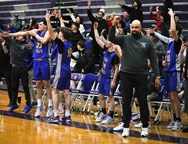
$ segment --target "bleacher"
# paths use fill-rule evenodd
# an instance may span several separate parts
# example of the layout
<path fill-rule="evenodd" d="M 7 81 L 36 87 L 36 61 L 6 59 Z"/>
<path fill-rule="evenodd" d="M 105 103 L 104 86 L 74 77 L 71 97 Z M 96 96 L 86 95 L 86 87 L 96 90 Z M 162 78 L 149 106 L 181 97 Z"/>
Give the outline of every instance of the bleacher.
<path fill-rule="evenodd" d="M 34 16 L 38 21 L 43 18 L 45 14 L 47 9 L 57 8 L 59 7 L 62 9 L 71 8 L 83 18 L 83 21 L 87 31 L 89 31 L 91 24 L 87 15 L 87 0 L 56 0 L 56 2 L 53 0 L 44 0 L 40 1 L 36 0 L 8 0 L 10 1 L 4 0 L 0 0 L 0 18 L 3 22 L 4 26 L 6 27 L 8 23 L 10 23 L 13 18 L 14 14 L 17 13 L 20 17 L 21 18 L 25 18 L 27 23 L 29 23 L 29 19 Z M 92 11 L 95 16 L 101 7 L 105 8 L 106 14 L 107 15 L 111 13 L 111 12 L 115 12 L 120 15 L 121 15 L 122 11 L 120 7 L 119 8 L 119 3 L 124 3 L 125 1 L 123 0 L 113 1 L 115 0 L 93 0 L 92 3 Z M 187 34 L 188 26 L 188 21 L 187 17 L 188 11 L 187 7 L 188 5 L 188 1 L 186 0 L 173 0 L 174 4 L 175 13 L 180 17 L 180 22 L 181 24 L 184 28 L 184 33 L 186 32 Z M 159 6 L 159 7 L 163 5 L 163 0 L 141 0 L 142 2 L 142 8 L 144 13 L 144 17 L 143 26 L 145 28 L 154 23 L 156 22 L 152 20 L 151 19 L 149 13 L 149 6 Z M 126 0 L 126 5 L 131 6 L 132 0 Z M 62 15 L 64 16 L 68 16 L 68 12 L 67 14 L 65 10 Z"/>

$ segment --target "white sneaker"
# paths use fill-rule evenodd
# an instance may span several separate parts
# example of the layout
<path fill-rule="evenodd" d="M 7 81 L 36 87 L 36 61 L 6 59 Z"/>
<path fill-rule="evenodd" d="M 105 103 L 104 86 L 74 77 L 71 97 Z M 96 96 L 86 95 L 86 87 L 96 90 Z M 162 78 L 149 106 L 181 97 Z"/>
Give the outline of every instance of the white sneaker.
<path fill-rule="evenodd" d="M 113 124 L 114 123 L 114 119 L 108 115 L 101 123 L 104 124 Z"/>
<path fill-rule="evenodd" d="M 123 128 L 123 131 L 122 136 L 124 137 L 128 137 L 130 133 L 130 128 Z"/>
<path fill-rule="evenodd" d="M 95 121 L 96 122 L 100 122 L 104 120 L 107 116 L 107 115 L 101 112 L 99 116 Z"/>
<path fill-rule="evenodd" d="M 138 112 L 138 114 L 132 117 L 132 119 L 133 121 L 140 120 L 140 114 Z"/>
<path fill-rule="evenodd" d="M 142 128 L 141 135 L 141 137 L 148 137 L 149 133 L 149 128 Z"/>
<path fill-rule="evenodd" d="M 39 117 L 45 108 L 45 106 L 44 105 L 38 106 L 40 107 L 37 106 L 35 114 L 35 117 Z"/>
<path fill-rule="evenodd" d="M 139 123 L 134 125 L 135 128 L 142 128 L 142 123 L 141 122 Z M 148 127 L 149 129 L 150 127 L 150 122 Z"/>
<path fill-rule="evenodd" d="M 183 126 L 183 124 L 181 122 L 177 121 L 176 122 L 175 120 L 174 125 L 172 128 L 173 132 L 174 131 L 180 130 Z"/>
<path fill-rule="evenodd" d="M 135 128 L 142 128 L 142 123 L 141 122 L 139 123 L 134 125 Z"/>
<path fill-rule="evenodd" d="M 47 119 L 48 118 L 52 116 L 53 116 L 53 107 L 52 106 L 48 106 L 47 112 L 46 115 Z"/>
<path fill-rule="evenodd" d="M 168 129 L 172 129 L 173 125 L 174 127 L 175 121 L 173 119 L 168 126 L 165 127 Z"/>
<path fill-rule="evenodd" d="M 123 127 L 124 123 L 122 122 L 120 122 L 119 125 L 114 128 L 113 127 L 113 131 L 122 131 L 123 129 Z"/>

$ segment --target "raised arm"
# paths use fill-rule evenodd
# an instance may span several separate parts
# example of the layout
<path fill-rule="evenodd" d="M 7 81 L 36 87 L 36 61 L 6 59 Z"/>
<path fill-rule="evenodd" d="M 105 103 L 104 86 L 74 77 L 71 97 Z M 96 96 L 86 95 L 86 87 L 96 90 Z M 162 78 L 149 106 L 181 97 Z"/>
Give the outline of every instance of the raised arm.
<path fill-rule="evenodd" d="M 56 36 L 53 30 L 51 25 L 50 18 L 51 16 L 49 12 L 47 12 L 45 17 L 47 22 L 48 31 L 50 36 L 52 39 L 53 40 L 55 40 Z"/>
<path fill-rule="evenodd" d="M 120 46 L 118 45 L 114 45 L 113 48 L 114 46 L 114 50 L 119 58 L 120 60 L 122 56 L 122 51 Z"/>
<path fill-rule="evenodd" d="M 99 35 L 97 28 L 98 28 L 98 23 L 96 21 L 93 25 L 94 33 L 96 41 L 102 49 L 103 48 L 104 48 L 105 45 L 100 38 Z"/>
<path fill-rule="evenodd" d="M 162 41 L 166 43 L 167 44 L 168 44 L 173 40 L 171 38 L 167 37 L 164 36 L 157 32 L 154 32 L 155 36 L 161 40 Z"/>
<path fill-rule="evenodd" d="M 96 19 L 93 15 L 91 11 L 91 0 L 88 0 L 88 8 L 87 13 L 89 18 L 92 23 L 94 23 L 95 19 Z"/>
<path fill-rule="evenodd" d="M 115 16 L 112 22 L 112 25 L 109 32 L 109 41 L 110 41 L 115 44 L 117 44 L 121 46 L 122 46 L 122 45 L 124 42 L 124 36 L 118 36 L 120 37 L 115 36 L 115 27 L 118 23 L 120 19 L 118 16 Z"/>
<path fill-rule="evenodd" d="M 172 35 L 174 40 L 177 41 L 178 39 L 178 35 L 176 31 L 176 25 L 174 17 L 174 13 L 172 9 L 170 8 L 169 7 L 169 12 L 168 13 L 170 16 L 170 26 Z"/>
<path fill-rule="evenodd" d="M 60 8 L 57 12 L 57 15 L 56 15 L 60 21 L 60 27 L 65 27 L 65 24 L 66 23 L 69 23 L 69 21 L 67 21 L 63 20 L 62 15 L 61 17 L 61 12 Z M 64 22 L 65 22 L 65 23 L 64 23 Z"/>
<path fill-rule="evenodd" d="M 119 67 L 120 63 L 117 63 L 114 65 L 115 69 L 113 77 L 111 84 L 111 88 L 115 88 L 116 84 L 116 82 L 119 72 Z M 117 58 L 118 58 L 118 57 L 117 56 Z"/>

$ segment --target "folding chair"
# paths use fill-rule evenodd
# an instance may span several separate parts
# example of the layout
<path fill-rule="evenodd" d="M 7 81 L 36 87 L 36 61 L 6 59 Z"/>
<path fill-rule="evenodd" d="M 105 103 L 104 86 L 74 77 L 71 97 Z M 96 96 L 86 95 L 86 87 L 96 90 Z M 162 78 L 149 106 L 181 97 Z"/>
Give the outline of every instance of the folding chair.
<path fill-rule="evenodd" d="M 89 100 L 91 99 L 90 97 L 90 93 L 93 88 L 95 87 L 98 82 L 98 78 L 96 74 L 89 73 L 88 75 L 87 73 L 82 81 L 83 86 L 83 90 L 80 90 L 80 94 L 82 102 L 82 113 L 83 111 L 84 113 Z M 83 103 L 84 103 L 84 99 L 85 95 L 87 98 L 85 105 Z"/>
<path fill-rule="evenodd" d="M 76 101 L 77 95 L 79 95 L 79 92 L 82 88 L 82 79 L 84 78 L 84 74 L 78 73 L 71 73 L 71 80 L 76 83 L 78 83 L 76 87 L 75 88 L 71 87 L 70 87 L 71 101 L 71 110 L 73 106 L 75 101 Z"/>
<path fill-rule="evenodd" d="M 168 94 L 164 87 L 164 79 L 161 79 L 160 82 L 161 83 L 160 87 L 158 91 L 158 97 L 152 101 L 151 102 L 152 104 L 156 104 L 160 106 L 159 107 L 156 115 L 154 120 L 154 124 L 160 124 L 160 122 L 162 118 L 163 114 L 165 110 L 166 109 L 167 109 L 169 121 L 172 118 L 170 114 L 170 101 L 168 95 Z"/>

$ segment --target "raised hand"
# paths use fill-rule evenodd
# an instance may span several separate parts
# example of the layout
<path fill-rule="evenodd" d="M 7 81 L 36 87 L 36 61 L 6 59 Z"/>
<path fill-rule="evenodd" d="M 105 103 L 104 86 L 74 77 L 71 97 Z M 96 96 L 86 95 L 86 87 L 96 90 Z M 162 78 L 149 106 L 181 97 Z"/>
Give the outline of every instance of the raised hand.
<path fill-rule="evenodd" d="M 172 9 L 170 8 L 167 9 L 169 10 L 168 13 L 170 16 L 174 16 L 175 15 Z"/>
<path fill-rule="evenodd" d="M 88 6 L 91 6 L 91 0 L 88 0 Z"/>
<path fill-rule="evenodd" d="M 95 29 L 99 28 L 98 27 L 98 22 L 94 22 L 93 27 Z"/>
<path fill-rule="evenodd" d="M 150 13 L 151 11 L 152 13 L 153 8 L 151 5 L 149 8 Z"/>
<path fill-rule="evenodd" d="M 181 46 L 180 53 L 184 53 L 184 52 L 187 47 L 186 46 L 186 42 L 182 42 Z"/>
<path fill-rule="evenodd" d="M 58 9 L 56 12 L 56 17 L 60 19 L 62 18 L 61 11 L 61 9 Z"/>
<path fill-rule="evenodd" d="M 46 21 L 50 20 L 51 14 L 50 16 L 50 11 L 47 10 L 46 15 L 45 14 Z"/>
<path fill-rule="evenodd" d="M 4 33 L 0 33 L 0 36 L 3 37 L 9 37 L 9 33 L 7 32 L 2 32 Z"/>

